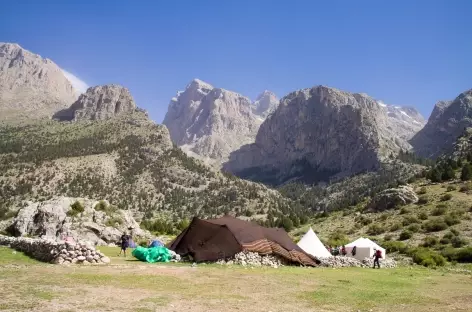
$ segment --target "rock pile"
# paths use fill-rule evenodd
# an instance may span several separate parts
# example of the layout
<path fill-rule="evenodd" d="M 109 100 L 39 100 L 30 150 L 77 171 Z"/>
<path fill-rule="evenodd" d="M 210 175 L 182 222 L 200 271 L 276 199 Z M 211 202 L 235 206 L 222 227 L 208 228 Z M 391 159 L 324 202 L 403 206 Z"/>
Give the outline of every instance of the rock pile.
<path fill-rule="evenodd" d="M 389 258 L 387 259 L 380 260 L 380 267 L 383 268 L 393 268 L 397 267 L 397 262 L 394 260 Z M 371 258 L 366 258 L 361 262 L 367 267 L 373 267 L 373 262 L 375 261 Z"/>
<path fill-rule="evenodd" d="M 357 259 L 351 257 L 339 256 L 334 256 L 327 258 L 318 258 L 321 262 L 320 266 L 327 267 L 333 267 L 337 268 L 344 267 L 359 267 L 366 268 L 373 267 L 373 258 L 366 258 L 361 261 Z M 380 264 L 381 268 L 395 268 L 397 265 L 395 260 L 391 259 L 381 259 Z"/>
<path fill-rule="evenodd" d="M 17 238 L 0 235 L 0 245 L 9 246 L 14 249 L 23 252 L 29 256 L 40 261 L 58 264 L 82 264 L 86 265 L 91 264 L 105 264 L 110 263 L 110 259 L 90 245 L 81 243 L 74 244 L 69 242 L 57 242 L 53 240 L 28 238 L 22 237 Z"/>
<path fill-rule="evenodd" d="M 277 268 L 283 265 L 282 260 L 272 255 L 261 255 L 254 252 L 250 252 L 244 251 L 235 255 L 234 258 L 227 260 L 221 259 L 217 261 L 217 264 L 224 265 L 231 265 L 235 264 L 245 266 L 254 266 L 258 267 L 265 266 L 269 266 L 273 268 Z"/>
<path fill-rule="evenodd" d="M 341 256 L 335 256 L 331 257 L 323 258 L 318 258 L 321 262 L 320 266 L 325 267 L 334 267 L 338 268 L 343 267 L 365 267 L 365 265 L 361 261 L 351 257 Z"/>

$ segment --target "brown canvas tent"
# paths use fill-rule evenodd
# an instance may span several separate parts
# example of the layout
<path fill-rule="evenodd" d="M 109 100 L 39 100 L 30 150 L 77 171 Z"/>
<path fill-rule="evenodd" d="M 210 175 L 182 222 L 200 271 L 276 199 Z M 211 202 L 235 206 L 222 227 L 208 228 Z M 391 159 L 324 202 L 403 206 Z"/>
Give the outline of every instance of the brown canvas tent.
<path fill-rule="evenodd" d="M 203 220 L 195 217 L 187 228 L 170 244 L 168 248 L 183 256 L 191 255 L 196 262 L 207 261 L 215 261 L 232 257 L 237 253 L 244 250 L 247 251 L 257 252 L 261 254 L 275 254 L 280 256 L 291 262 L 309 266 L 316 266 L 317 260 L 306 253 L 294 243 L 283 229 L 269 228 L 265 228 L 254 223 L 248 222 L 229 216 L 225 216 L 217 219 Z"/>

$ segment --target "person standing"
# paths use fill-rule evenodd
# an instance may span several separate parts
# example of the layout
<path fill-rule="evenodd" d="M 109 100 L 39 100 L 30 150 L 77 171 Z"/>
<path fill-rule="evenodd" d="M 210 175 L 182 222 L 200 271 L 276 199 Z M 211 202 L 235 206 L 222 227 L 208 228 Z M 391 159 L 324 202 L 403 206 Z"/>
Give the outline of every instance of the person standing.
<path fill-rule="evenodd" d="M 121 236 L 121 243 L 120 241 L 121 248 L 120 252 L 118 256 L 120 256 L 122 252 L 124 253 L 124 257 L 126 257 L 126 250 L 129 246 L 129 238 L 130 240 L 129 234 L 128 236 L 126 232 Z"/>
<path fill-rule="evenodd" d="M 373 267 L 375 270 L 376 263 L 379 269 L 380 269 L 380 264 L 379 260 L 382 256 L 381 250 L 379 248 L 378 250 L 374 249 L 374 263 Z"/>

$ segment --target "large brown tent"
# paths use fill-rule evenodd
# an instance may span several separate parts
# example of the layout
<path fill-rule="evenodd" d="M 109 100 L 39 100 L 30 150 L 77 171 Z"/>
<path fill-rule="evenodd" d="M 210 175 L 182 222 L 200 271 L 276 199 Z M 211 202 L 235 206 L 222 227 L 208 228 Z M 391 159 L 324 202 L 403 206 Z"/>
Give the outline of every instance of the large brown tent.
<path fill-rule="evenodd" d="M 306 253 L 294 243 L 283 229 L 269 228 L 265 228 L 254 223 L 248 222 L 229 216 L 225 216 L 217 219 L 203 220 L 195 217 L 190 224 L 170 245 L 170 249 L 183 256 L 190 255 L 196 262 L 207 261 L 215 261 L 232 257 L 237 253 L 243 251 L 248 251 L 257 252 L 261 254 L 275 254 L 280 256 L 291 262 L 309 266 L 316 266 L 317 260 Z"/>

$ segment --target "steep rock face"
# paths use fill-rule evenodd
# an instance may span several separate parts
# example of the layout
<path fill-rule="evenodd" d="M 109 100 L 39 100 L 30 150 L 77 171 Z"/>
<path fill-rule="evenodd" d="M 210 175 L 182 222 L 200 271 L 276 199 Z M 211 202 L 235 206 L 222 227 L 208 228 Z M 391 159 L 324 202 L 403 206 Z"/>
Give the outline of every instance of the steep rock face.
<path fill-rule="evenodd" d="M 463 133 L 465 128 L 472 126 L 472 89 L 461 94 L 452 101 L 441 101 L 436 104 L 430 117 L 425 127 L 414 136 L 410 142 L 416 152 L 419 156 L 431 158 L 436 158 L 442 154 L 451 150 L 455 141 Z"/>
<path fill-rule="evenodd" d="M 256 99 L 256 100 L 252 105 L 252 109 L 253 113 L 259 116 L 264 119 L 271 113 L 276 109 L 279 103 L 279 100 L 273 92 L 266 90 L 264 92 L 259 95 Z"/>
<path fill-rule="evenodd" d="M 364 94 L 354 94 L 323 86 L 319 86 L 294 92 L 283 98 L 275 112 L 268 117 L 259 129 L 255 143 L 244 147 L 230 155 L 230 161 L 224 164 L 225 169 L 244 177 L 277 184 L 292 178 L 301 178 L 305 180 L 323 180 L 334 175 L 345 176 L 365 171 L 378 169 L 383 158 L 402 149 L 408 149 L 410 145 L 389 129 L 391 122 L 384 109 L 375 100 Z"/>
<path fill-rule="evenodd" d="M 69 108 L 55 115 L 60 119 L 67 119 L 76 121 L 83 120 L 105 120 L 127 112 L 133 112 L 137 108 L 133 98 L 128 90 L 120 85 L 110 85 L 98 86 L 89 88 L 86 93 L 81 94 L 78 100 Z"/>
<path fill-rule="evenodd" d="M 41 117 L 50 116 L 56 112 L 69 106 L 77 99 L 77 93 L 70 82 L 64 75 L 63 71 L 54 63 L 50 59 L 45 59 L 22 48 L 18 44 L 4 43 L 0 43 L 0 115 L 5 117 L 22 115 L 28 117 Z"/>
<path fill-rule="evenodd" d="M 261 97 L 257 105 L 253 105 L 249 99 L 237 93 L 223 89 L 214 87 L 196 78 L 187 86 L 185 91 L 179 93 L 171 101 L 163 123 L 168 127 L 172 140 L 185 151 L 189 154 L 217 164 L 226 160 L 231 152 L 246 144 L 252 143 L 263 119 L 259 116 L 253 113 L 253 108 L 265 115 L 264 107 L 273 107 L 271 95 Z"/>

